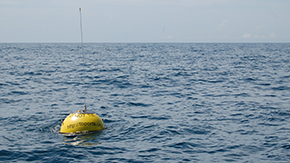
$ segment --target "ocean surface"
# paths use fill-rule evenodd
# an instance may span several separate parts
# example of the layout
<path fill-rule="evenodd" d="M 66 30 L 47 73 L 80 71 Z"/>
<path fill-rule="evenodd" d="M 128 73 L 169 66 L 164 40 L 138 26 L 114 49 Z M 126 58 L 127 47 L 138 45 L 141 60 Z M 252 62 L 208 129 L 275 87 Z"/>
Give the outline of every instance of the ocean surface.
<path fill-rule="evenodd" d="M 10 44 L 0 43 L 0 162 L 163 162 L 281 162 L 290 162 L 290 43 L 246 43 L 142 43 L 85 43 L 82 48 L 81 44 L 66 43 L 30 44 Z M 59 134 L 61 122 L 67 115 L 83 108 L 85 102 L 89 111 L 94 111 L 104 120 L 106 129 L 98 133 L 70 138 Z"/>

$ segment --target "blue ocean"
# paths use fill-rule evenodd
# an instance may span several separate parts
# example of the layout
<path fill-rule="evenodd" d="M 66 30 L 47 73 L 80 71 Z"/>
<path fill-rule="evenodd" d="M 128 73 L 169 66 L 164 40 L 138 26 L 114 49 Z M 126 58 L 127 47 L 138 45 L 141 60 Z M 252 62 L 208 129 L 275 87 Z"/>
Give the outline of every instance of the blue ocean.
<path fill-rule="evenodd" d="M 98 43 L 61 43 L 0 43 L 0 50 L 0 162 L 163 162 L 270 162 L 290 162 L 290 43 L 284 43 Z M 73 137 L 69 137 L 59 134 L 61 122 L 66 116 L 83 108 L 85 102 L 89 111 L 93 111 L 103 119 L 106 129 L 97 133 Z"/>

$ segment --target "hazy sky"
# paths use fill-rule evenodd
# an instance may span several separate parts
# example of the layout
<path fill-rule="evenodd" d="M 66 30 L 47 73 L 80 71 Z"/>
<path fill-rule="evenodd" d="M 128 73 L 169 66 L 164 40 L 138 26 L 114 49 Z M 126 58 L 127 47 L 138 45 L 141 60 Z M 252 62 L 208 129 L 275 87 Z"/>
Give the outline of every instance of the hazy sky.
<path fill-rule="evenodd" d="M 0 42 L 80 42 L 80 34 L 79 7 L 82 7 L 82 11 L 84 42 L 290 42 L 290 0 L 0 0 Z"/>

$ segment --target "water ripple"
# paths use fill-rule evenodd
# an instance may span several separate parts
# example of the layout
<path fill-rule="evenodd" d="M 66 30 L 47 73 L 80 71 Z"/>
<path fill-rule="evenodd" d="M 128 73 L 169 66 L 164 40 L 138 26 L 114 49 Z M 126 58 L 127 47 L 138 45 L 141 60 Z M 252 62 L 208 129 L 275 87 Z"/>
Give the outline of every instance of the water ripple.
<path fill-rule="evenodd" d="M 289 108 L 290 94 L 289 68 L 290 56 L 289 44 L 197 44 L 185 43 L 181 44 L 173 43 L 164 44 L 160 43 L 115 43 L 113 44 L 84 44 L 83 50 L 79 44 L 0 44 L 0 106 L 4 111 L 0 118 L 1 123 L 0 142 L 0 157 L 3 162 L 139 162 L 289 162 L 289 132 L 290 112 Z M 102 118 L 106 125 L 106 129 L 99 133 L 71 138 L 58 134 L 61 121 L 70 113 L 82 109 L 84 100 L 89 110 L 94 110 Z"/>

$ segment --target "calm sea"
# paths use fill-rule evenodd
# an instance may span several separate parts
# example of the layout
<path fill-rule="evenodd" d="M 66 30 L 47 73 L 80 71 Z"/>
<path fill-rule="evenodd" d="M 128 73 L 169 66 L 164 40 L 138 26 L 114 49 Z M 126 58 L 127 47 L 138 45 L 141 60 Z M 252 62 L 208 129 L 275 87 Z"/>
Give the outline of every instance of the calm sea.
<path fill-rule="evenodd" d="M 82 49 L 80 44 L 2 44 L 0 46 L 0 106 L 1 110 L 0 119 L 0 162 L 158 162 L 283 162 L 290 162 L 290 44 L 285 43 L 235 44 L 222 43 L 218 44 L 212 43 L 199 44 L 189 43 L 132 43 L 84 44 Z M 61 120 L 69 114 L 83 108 L 84 101 L 90 111 L 95 111 L 104 121 L 107 128 L 101 132 L 94 134 L 69 138 L 59 134 Z"/>

